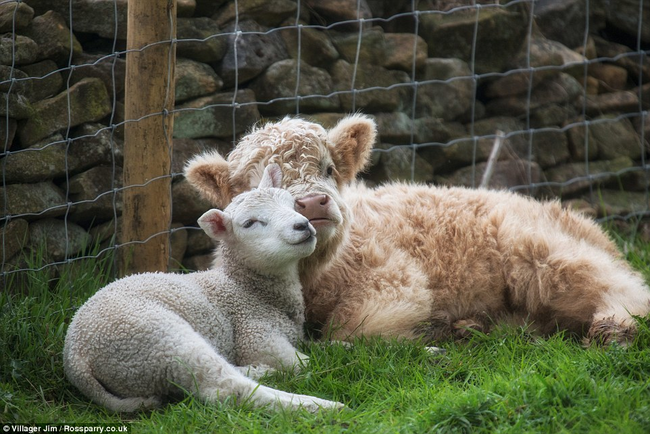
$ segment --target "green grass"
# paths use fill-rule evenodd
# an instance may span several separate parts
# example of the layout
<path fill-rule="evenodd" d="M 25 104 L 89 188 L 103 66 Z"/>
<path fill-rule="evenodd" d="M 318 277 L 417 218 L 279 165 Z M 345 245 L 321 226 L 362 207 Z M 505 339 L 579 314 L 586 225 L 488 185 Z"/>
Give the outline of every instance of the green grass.
<path fill-rule="evenodd" d="M 298 375 L 277 373 L 264 379 L 264 383 L 283 390 L 337 400 L 345 403 L 350 409 L 340 412 L 329 411 L 314 415 L 304 412 L 275 412 L 229 402 L 207 405 L 190 397 L 155 411 L 129 415 L 115 415 L 91 403 L 65 381 L 61 353 L 66 328 L 76 308 L 104 284 L 110 274 L 110 257 L 100 260 L 79 262 L 60 269 L 58 281 L 52 281 L 49 271 L 29 272 L 13 285 L 13 290 L 0 292 L 0 423 L 127 423 L 133 433 L 269 433 L 489 433 L 650 433 L 650 320 L 640 320 L 640 335 L 629 348 L 612 347 L 583 349 L 580 345 L 559 335 L 542 340 L 519 328 L 499 328 L 488 335 L 476 333 L 467 341 L 443 344 L 448 353 L 441 356 L 429 355 L 418 342 L 389 342 L 378 339 L 358 340 L 352 348 L 335 345 L 307 344 L 304 349 L 311 358 L 309 365 Z M 632 264 L 650 278 L 649 246 L 637 242 L 628 245 L 628 257 Z"/>

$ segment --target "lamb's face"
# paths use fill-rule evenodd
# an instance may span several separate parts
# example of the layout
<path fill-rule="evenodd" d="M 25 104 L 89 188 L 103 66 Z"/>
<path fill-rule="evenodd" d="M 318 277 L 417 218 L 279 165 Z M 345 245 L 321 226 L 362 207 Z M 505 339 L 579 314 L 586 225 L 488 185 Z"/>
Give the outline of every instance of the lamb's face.
<path fill-rule="evenodd" d="M 316 231 L 306 218 L 295 211 L 295 199 L 285 190 L 275 188 L 250 191 L 236 197 L 233 201 L 223 212 L 230 218 L 230 235 L 224 239 L 231 249 L 236 251 L 238 256 L 252 267 L 264 272 L 272 272 L 297 263 L 301 259 L 312 254 L 316 245 Z"/>

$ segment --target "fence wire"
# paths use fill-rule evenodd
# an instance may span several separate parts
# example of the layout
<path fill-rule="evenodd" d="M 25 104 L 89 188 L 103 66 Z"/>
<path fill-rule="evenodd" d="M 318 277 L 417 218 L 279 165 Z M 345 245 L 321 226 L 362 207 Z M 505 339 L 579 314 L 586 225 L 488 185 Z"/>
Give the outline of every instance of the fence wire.
<path fill-rule="evenodd" d="M 183 187 L 182 168 L 186 158 L 202 150 L 218 149 L 224 154 L 255 123 L 290 115 L 310 118 L 326 112 L 335 119 L 349 112 L 366 112 L 378 118 L 388 113 L 410 126 L 399 139 L 383 140 L 393 132 L 393 124 L 380 125 L 381 146 L 375 148 L 368 182 L 391 181 L 391 175 L 373 175 L 373 170 L 380 171 L 383 159 L 407 151 L 408 171 L 393 179 L 444 184 L 462 169 L 469 170 L 469 186 L 480 184 L 480 142 L 494 142 L 501 135 L 495 130 L 485 134 L 476 128 L 480 121 L 499 115 L 486 113 L 486 87 L 497 80 L 524 76 L 527 83 L 524 112 L 507 116 L 522 127 L 502 132 L 505 160 L 515 161 L 525 171 L 522 182 L 499 187 L 523 194 L 598 203 L 603 189 L 620 193 L 623 203 L 628 192 L 644 195 L 640 204 L 622 203 L 622 213 L 594 213 L 598 222 L 621 221 L 637 227 L 650 213 L 650 165 L 646 160 L 647 81 L 644 75 L 650 44 L 641 37 L 646 26 L 643 1 L 638 1 L 637 32 L 628 41 L 627 51 L 546 64 L 535 64 L 533 43 L 538 34 L 536 18 L 540 8 L 549 2 L 529 0 L 504 2 L 442 1 L 406 1 L 407 7 L 386 17 L 368 15 L 369 5 L 389 5 L 383 1 L 350 0 L 356 18 L 330 19 L 311 1 L 299 1 L 281 25 L 252 27 L 247 2 L 225 1 L 220 10 L 231 7 L 235 17 L 221 25 L 218 32 L 198 37 L 178 37 L 157 44 L 175 44 L 177 48 L 223 41 L 227 54 L 231 49 L 235 76 L 219 90 L 178 102 L 173 112 L 177 127 L 184 116 L 200 114 L 208 118 L 216 112 L 225 132 L 214 135 L 175 137 L 190 143 L 188 153 L 174 152 L 171 172 L 174 215 L 188 204 L 175 201 Z M 67 24 L 68 39 L 60 44 L 70 51 L 56 60 L 56 67 L 47 72 L 24 74 L 24 34 L 30 30 L 20 19 L 30 1 L 0 0 L 11 22 L 1 48 L 9 58 L 1 75 L 0 88 L 4 95 L 4 143 L 0 157 L 2 186 L 2 225 L 0 274 L 4 282 L 15 272 L 42 269 L 98 257 L 121 247 L 115 237 L 119 230 L 121 192 L 139 185 L 120 185 L 121 149 L 124 126 L 151 116 L 168 115 L 162 108 L 138 119 L 123 119 L 123 67 L 127 52 L 121 31 L 125 2 L 118 0 L 112 2 L 113 38 L 94 35 L 86 28 L 77 31 L 80 9 L 90 1 L 68 0 L 54 10 Z M 464 60 L 470 72 L 443 78 L 425 78 L 422 73 L 421 55 L 424 21 L 462 14 L 475 15 L 469 57 Z M 270 65 L 250 77 L 243 55 L 252 37 L 281 40 L 288 31 L 295 35 L 293 53 L 284 41 L 285 54 L 280 60 L 295 59 L 294 82 L 285 93 L 261 100 L 246 93 Z M 304 93 L 311 86 L 305 65 L 313 60 L 306 41 L 313 31 L 330 39 L 355 36 L 349 88 L 333 87 L 327 92 Z M 523 64 L 486 72 L 476 67 L 481 54 L 483 13 L 516 13 L 525 19 L 519 25 L 526 29 L 522 46 Z M 364 50 L 372 29 L 381 29 L 382 34 L 398 33 L 414 36 L 406 69 L 383 69 L 402 72 L 406 80 L 388 84 L 363 82 L 361 73 L 367 62 Z M 580 68 L 580 92 L 566 105 L 581 105 L 580 110 L 563 120 L 562 125 L 539 125 L 533 118 L 538 103 L 535 98 L 539 77 L 573 73 Z M 30 92 L 61 76 L 61 85 L 55 93 L 32 103 L 43 106 L 62 95 L 66 103 L 51 106 L 64 121 L 46 137 L 27 144 L 17 132 L 30 120 L 28 115 L 15 116 L 17 108 L 30 98 Z M 622 123 L 633 125 L 640 149 L 630 166 L 601 165 L 594 155 L 593 128 L 614 129 Z M 637 63 L 637 76 L 628 75 L 624 88 L 616 91 L 633 95 L 623 109 L 608 110 L 604 118 L 593 100 L 616 92 L 592 93 L 591 67 Z M 452 86 L 469 84 L 470 110 L 447 121 L 435 117 L 418 115 L 420 90 L 435 86 Z M 74 89 L 86 77 L 98 77 L 101 67 L 109 71 L 102 76 L 111 110 L 99 120 L 76 122 L 74 108 L 78 103 Z M 582 147 L 570 155 L 557 156 L 558 165 L 536 166 L 541 151 L 547 159 L 555 158 L 551 151 L 535 150 L 535 138 L 548 133 L 567 137 L 580 129 L 584 132 Z M 63 173 L 42 174 L 42 179 L 16 180 L 11 161 L 60 152 L 63 147 Z M 108 187 L 96 189 L 92 197 L 75 200 L 76 192 L 71 189 L 77 176 L 99 165 L 108 169 Z M 89 141 L 104 141 L 108 158 L 80 170 L 75 151 Z M 46 185 L 62 194 L 58 203 L 20 208 L 13 203 L 19 189 L 27 197 L 46 194 L 36 188 Z M 188 216 L 174 217 L 168 233 L 197 242 L 199 231 Z M 379 94 L 402 95 L 402 101 L 389 110 L 364 107 L 363 98 Z M 593 39 L 613 29 L 592 31 L 593 12 L 588 1 L 584 3 L 585 30 L 581 41 L 584 55 Z M 447 159 L 450 150 L 463 147 L 462 163 L 430 165 L 419 164 L 428 154 Z M 24 260 L 25 253 L 56 241 L 64 247 L 57 254 L 45 253 L 36 264 Z M 465 134 L 427 135 L 427 122 L 437 125 L 462 124 Z M 93 206 L 109 201 L 112 212 L 100 216 L 74 217 L 80 208 Z M 571 164 L 584 165 L 562 177 L 548 180 L 548 172 Z M 62 225 L 62 230 L 47 236 L 38 231 L 45 221 Z M 329 111 L 315 109 L 317 101 L 339 101 L 339 106 Z M 72 225 L 85 241 L 82 248 L 72 247 Z M 226 60 L 198 62 L 216 72 Z M 174 269 L 186 265 L 187 254 L 176 254 Z M 44 17 L 43 2 L 34 1 L 35 17 Z M 508 143 L 519 140 L 526 144 L 524 150 L 514 150 Z M 209 243 L 204 242 L 205 249 L 194 256 L 209 256 Z M 84 51 L 85 57 L 74 50 L 79 40 Z M 633 188 L 622 181 L 635 175 Z M 256 112 L 251 121 L 241 113 Z M 332 65 L 313 66 L 327 72 Z M 341 98 L 349 98 L 349 107 L 344 108 Z M 172 89 L 150 89 L 169 94 Z M 224 93 L 220 98 L 199 99 Z M 39 62 L 49 60 L 40 53 Z M 275 107 L 285 107 L 282 114 Z"/>

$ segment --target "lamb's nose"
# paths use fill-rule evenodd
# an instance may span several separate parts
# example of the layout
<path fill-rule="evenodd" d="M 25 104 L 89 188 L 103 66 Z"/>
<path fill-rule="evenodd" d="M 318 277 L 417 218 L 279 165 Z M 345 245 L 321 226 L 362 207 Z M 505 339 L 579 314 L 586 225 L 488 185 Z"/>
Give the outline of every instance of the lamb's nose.
<path fill-rule="evenodd" d="M 305 221 L 300 223 L 296 223 L 293 225 L 293 229 L 297 231 L 304 231 L 308 230 L 309 221 Z"/>

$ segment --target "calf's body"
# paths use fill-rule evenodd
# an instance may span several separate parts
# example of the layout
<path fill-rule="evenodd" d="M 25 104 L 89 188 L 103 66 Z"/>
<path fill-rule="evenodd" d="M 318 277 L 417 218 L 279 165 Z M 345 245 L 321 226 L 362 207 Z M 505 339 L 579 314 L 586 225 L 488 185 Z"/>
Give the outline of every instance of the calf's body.
<path fill-rule="evenodd" d="M 197 156 L 186 166 L 186 178 L 208 199 L 223 206 L 237 193 L 255 187 L 266 164 L 277 163 L 283 168 L 282 185 L 296 197 L 300 212 L 316 227 L 318 243 L 315 253 L 300 262 L 300 276 L 305 296 L 307 319 L 321 324 L 325 333 L 338 340 L 363 334 L 438 340 L 466 334 L 468 328 L 486 329 L 496 321 L 505 320 L 528 324 L 545 334 L 560 330 L 583 336 L 586 342 L 627 342 L 634 333 L 633 315 L 647 315 L 650 311 L 650 291 L 640 276 L 624 261 L 613 242 L 594 222 L 575 212 L 563 209 L 557 202 L 539 202 L 510 192 L 394 183 L 369 189 L 353 179 L 367 165 L 376 134 L 374 121 L 362 115 L 352 115 L 329 131 L 314 123 L 290 118 L 255 129 L 243 137 L 226 161 L 215 152 Z"/>

